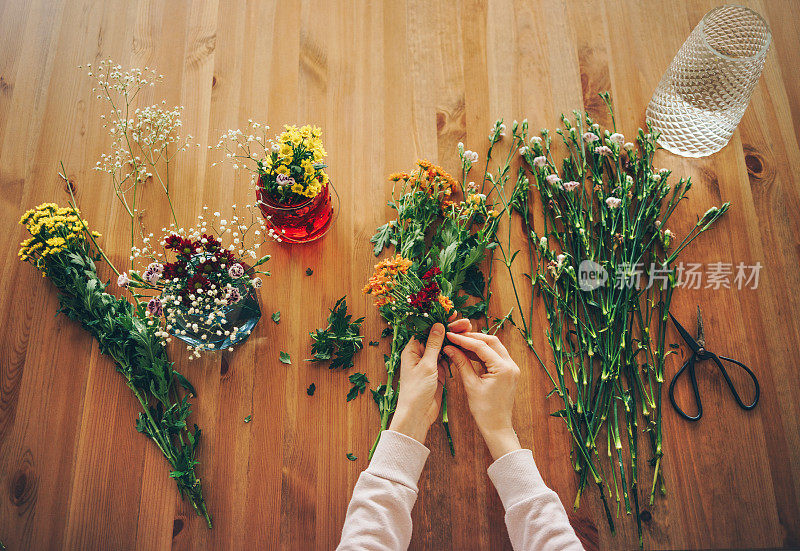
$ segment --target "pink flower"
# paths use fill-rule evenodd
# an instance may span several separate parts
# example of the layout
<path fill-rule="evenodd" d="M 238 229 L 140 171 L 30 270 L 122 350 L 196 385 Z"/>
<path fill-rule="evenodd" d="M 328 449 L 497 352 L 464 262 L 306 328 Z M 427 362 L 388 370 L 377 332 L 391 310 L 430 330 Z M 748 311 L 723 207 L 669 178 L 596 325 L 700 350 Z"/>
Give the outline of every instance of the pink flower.
<path fill-rule="evenodd" d="M 560 177 L 556 174 L 551 174 L 546 177 L 546 179 L 547 183 L 551 185 L 555 185 L 562 181 L 561 180 Z"/>
<path fill-rule="evenodd" d="M 284 187 L 294 185 L 295 181 L 292 177 L 282 174 L 278 174 L 276 178 L 276 182 L 278 186 Z"/>
<path fill-rule="evenodd" d="M 625 140 L 624 135 L 620 133 L 613 133 L 615 134 L 611 134 L 610 138 L 609 138 L 611 142 L 619 146 L 623 145 Z"/>
<path fill-rule="evenodd" d="M 527 153 L 530 148 L 527 146 L 521 146 L 518 151 L 521 156 L 523 156 Z"/>
<path fill-rule="evenodd" d="M 547 160 L 545 156 L 539 156 L 535 158 L 534 158 L 533 162 L 534 166 L 538 168 L 542 168 L 546 166 Z"/>
<path fill-rule="evenodd" d="M 599 155 L 604 156 L 611 156 L 612 154 L 612 150 L 607 146 L 600 146 L 595 149 L 594 152 Z"/>
<path fill-rule="evenodd" d="M 614 197 L 608 197 L 605 201 L 609 209 L 614 209 L 618 208 L 621 204 L 622 203 L 622 199 Z"/>
<path fill-rule="evenodd" d="M 237 288 L 232 287 L 228 289 L 226 297 L 228 304 L 234 304 L 238 302 L 242 299 L 242 295 Z"/>
<path fill-rule="evenodd" d="M 569 192 L 574 190 L 580 186 L 580 183 L 575 181 L 570 181 L 562 184 L 562 186 L 565 190 Z"/>
<path fill-rule="evenodd" d="M 599 137 L 595 134 L 591 132 L 585 132 L 583 135 L 583 140 L 588 143 L 591 143 L 595 141 L 599 140 Z"/>
<path fill-rule="evenodd" d="M 163 274 L 164 270 L 164 265 L 161 264 L 157 262 L 152 262 L 154 263 L 149 264 L 147 268 L 147 270 L 151 270 L 160 274 Z"/>
<path fill-rule="evenodd" d="M 245 271 L 242 265 L 237 263 L 231 266 L 228 270 L 228 273 L 231 278 L 236 279 L 240 278 L 245 275 Z"/>
<path fill-rule="evenodd" d="M 260 277 L 256 277 L 251 280 L 251 282 L 252 286 L 257 289 L 261 288 L 263 283 L 262 279 Z"/>
<path fill-rule="evenodd" d="M 124 288 L 128 288 L 129 285 L 131 281 L 126 273 L 123 272 L 123 273 L 118 276 L 117 283 L 119 287 Z"/>
<path fill-rule="evenodd" d="M 143 278 L 150 284 L 154 284 L 161 278 L 162 272 L 157 271 L 148 266 L 148 267 L 143 274 Z M 163 265 L 162 270 L 163 272 Z"/>
<path fill-rule="evenodd" d="M 156 297 L 151 299 L 148 303 L 146 308 L 148 315 L 156 317 L 161 317 L 163 313 L 163 308 L 162 303 L 158 297 Z"/>

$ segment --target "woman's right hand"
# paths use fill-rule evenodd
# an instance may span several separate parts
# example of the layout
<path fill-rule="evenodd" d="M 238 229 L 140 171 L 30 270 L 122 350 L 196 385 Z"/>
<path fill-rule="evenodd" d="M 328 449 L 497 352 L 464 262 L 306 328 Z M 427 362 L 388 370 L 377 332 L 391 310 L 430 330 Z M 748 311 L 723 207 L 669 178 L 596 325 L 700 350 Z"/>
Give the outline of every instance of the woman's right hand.
<path fill-rule="evenodd" d="M 494 460 L 521 447 L 512 425 L 512 414 L 516 384 L 520 370 L 497 336 L 480 333 L 460 333 L 448 332 L 446 338 L 456 346 L 448 345 L 442 350 L 458 368 L 465 388 L 471 412 Z M 477 360 L 474 364 L 470 357 Z"/>

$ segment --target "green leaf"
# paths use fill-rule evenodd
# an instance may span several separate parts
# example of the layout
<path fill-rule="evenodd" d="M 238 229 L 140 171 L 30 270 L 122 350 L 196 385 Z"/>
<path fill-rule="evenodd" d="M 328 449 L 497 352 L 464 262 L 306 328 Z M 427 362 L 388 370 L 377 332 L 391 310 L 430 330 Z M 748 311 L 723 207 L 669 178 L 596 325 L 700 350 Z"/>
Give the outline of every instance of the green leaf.
<path fill-rule="evenodd" d="M 449 245 L 439 253 L 439 259 L 438 266 L 446 277 L 450 277 L 453 265 L 457 257 L 457 253 L 459 242 L 455 241 Z"/>
<path fill-rule="evenodd" d="M 380 345 L 380 342 L 378 341 L 369 341 L 369 346 L 371 346 L 376 347 Z"/>
<path fill-rule="evenodd" d="M 476 267 L 478 266 L 472 265 L 465 271 L 464 280 L 462 284 L 462 289 L 470 295 L 479 298 L 483 298 L 483 295 L 485 287 L 485 280 L 484 275 L 481 270 Z"/>
<path fill-rule="evenodd" d="M 271 317 L 273 321 L 277 324 L 280 322 L 281 316 L 281 312 L 279 311 L 277 311 L 273 313 Z"/>
<path fill-rule="evenodd" d="M 306 391 L 308 395 L 309 396 L 313 396 L 315 392 L 316 388 L 315 383 L 311 383 L 309 387 L 308 387 Z"/>
<path fill-rule="evenodd" d="M 369 381 L 365 373 L 353 373 L 348 378 L 352 385 L 347 395 L 347 400 L 348 402 L 358 397 L 360 394 L 364 392 Z"/>
<path fill-rule="evenodd" d="M 485 315 L 487 307 L 487 303 L 484 299 L 484 301 L 480 301 L 472 305 L 463 307 L 459 310 L 462 316 L 471 319 L 475 319 L 483 317 Z"/>
<path fill-rule="evenodd" d="M 180 373 L 176 371 L 173 371 L 173 374 L 178 383 L 192 395 L 196 396 L 197 394 L 192 384 Z"/>
<path fill-rule="evenodd" d="M 244 423 L 250 423 L 250 422 L 252 419 L 252 415 L 249 415 L 244 418 Z"/>
<path fill-rule="evenodd" d="M 314 362 L 325 361 L 330 361 L 329 368 L 334 369 L 340 368 L 346 369 L 354 365 L 353 356 L 363 348 L 363 338 L 360 334 L 360 328 L 365 318 L 352 319 L 352 315 L 347 312 L 346 296 L 339 299 L 330 311 L 327 328 L 314 330 L 310 334 L 312 341 L 312 356 L 309 360 Z"/>
<path fill-rule="evenodd" d="M 388 222 L 388 223 L 377 228 L 377 232 L 370 240 L 370 242 L 375 244 L 373 250 L 374 256 L 379 256 L 382 251 L 391 241 L 394 234 L 394 226 L 392 222 Z"/>
<path fill-rule="evenodd" d="M 346 455 L 346 458 L 351 461 L 356 461 L 357 459 L 357 457 L 351 453 L 348 452 Z"/>
<path fill-rule="evenodd" d="M 313 269 L 309 267 L 309 268 L 306 269 L 305 272 L 307 276 L 311 276 L 313 273 Z"/>
<path fill-rule="evenodd" d="M 282 351 L 280 351 L 279 356 L 280 361 L 285 364 L 291 364 L 291 359 L 289 353 Z"/>

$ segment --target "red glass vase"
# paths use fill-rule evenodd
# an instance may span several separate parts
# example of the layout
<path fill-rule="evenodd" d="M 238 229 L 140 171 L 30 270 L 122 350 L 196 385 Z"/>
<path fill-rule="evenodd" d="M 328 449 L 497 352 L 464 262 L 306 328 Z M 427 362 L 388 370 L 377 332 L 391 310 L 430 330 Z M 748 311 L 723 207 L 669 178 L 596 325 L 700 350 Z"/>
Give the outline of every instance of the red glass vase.
<path fill-rule="evenodd" d="M 282 204 L 264 190 L 264 186 L 259 182 L 256 191 L 257 201 L 268 227 L 273 229 L 282 241 L 292 243 L 307 243 L 320 238 L 328 231 L 333 221 L 334 212 L 329 184 L 325 184 L 322 189 L 316 196 L 298 204 Z"/>

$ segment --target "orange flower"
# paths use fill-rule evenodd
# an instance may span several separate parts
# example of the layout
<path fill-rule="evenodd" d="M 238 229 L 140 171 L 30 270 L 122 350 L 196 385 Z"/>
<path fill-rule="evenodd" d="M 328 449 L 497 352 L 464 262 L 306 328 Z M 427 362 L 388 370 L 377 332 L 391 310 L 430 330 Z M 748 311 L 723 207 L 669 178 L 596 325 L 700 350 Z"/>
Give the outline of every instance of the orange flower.
<path fill-rule="evenodd" d="M 375 304 L 379 307 L 395 301 L 394 297 L 390 294 L 396 282 L 396 275 L 403 273 L 407 273 L 412 264 L 412 261 L 404 258 L 398 254 L 393 258 L 387 258 L 375 265 L 375 272 L 369 279 L 362 291 L 365 294 L 370 294 L 376 297 Z"/>
<path fill-rule="evenodd" d="M 396 182 L 400 180 L 404 180 L 406 181 L 410 179 L 410 175 L 406 172 L 398 172 L 390 175 L 389 178 L 390 181 Z"/>
<path fill-rule="evenodd" d="M 439 295 L 437 299 L 437 300 L 442 307 L 449 312 L 449 311 L 453 309 L 454 305 L 451 299 L 448 297 L 444 295 Z"/>
<path fill-rule="evenodd" d="M 426 160 L 418 160 L 417 164 L 419 168 L 410 175 L 418 189 L 438 198 L 445 197 L 449 197 L 457 184 L 454 178 L 440 167 Z"/>

